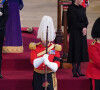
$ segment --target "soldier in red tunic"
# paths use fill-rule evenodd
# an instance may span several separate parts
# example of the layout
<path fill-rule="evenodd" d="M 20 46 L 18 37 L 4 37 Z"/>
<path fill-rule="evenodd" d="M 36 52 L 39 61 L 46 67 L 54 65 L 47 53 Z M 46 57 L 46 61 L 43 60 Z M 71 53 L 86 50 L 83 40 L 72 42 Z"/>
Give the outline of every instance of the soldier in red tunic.
<path fill-rule="evenodd" d="M 91 34 L 93 39 L 95 39 L 91 45 L 90 45 L 88 49 L 89 57 L 90 62 L 89 63 L 87 69 L 87 76 L 90 78 L 91 82 L 91 89 L 89 90 L 100 90 L 100 16 L 95 22 L 92 29 L 92 33 Z"/>
<path fill-rule="evenodd" d="M 53 41 L 54 41 L 56 34 L 55 36 L 55 31 L 52 18 L 49 16 L 44 16 L 42 19 L 39 27 L 38 34 L 37 38 L 41 39 L 41 42 L 37 43 L 30 43 L 29 48 L 30 46 L 31 52 L 31 63 L 32 63 L 34 67 L 33 82 L 33 90 L 44 90 L 44 86 L 43 88 L 42 85 L 45 80 L 45 65 L 47 65 L 47 80 L 49 84 L 47 88 L 47 90 L 54 90 L 53 84 L 54 85 L 52 77 L 54 71 L 55 72 L 56 72 L 60 65 L 60 55 L 59 51 L 61 51 L 61 47 L 60 45 L 51 43 Z M 46 55 L 46 35 L 47 25 L 48 27 L 48 51 Z"/>

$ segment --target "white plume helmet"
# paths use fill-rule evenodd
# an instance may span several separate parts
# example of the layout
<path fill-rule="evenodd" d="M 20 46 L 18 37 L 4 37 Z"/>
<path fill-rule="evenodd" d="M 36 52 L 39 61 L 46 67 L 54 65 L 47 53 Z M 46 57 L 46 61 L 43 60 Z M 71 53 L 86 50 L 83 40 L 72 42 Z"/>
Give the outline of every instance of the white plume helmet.
<path fill-rule="evenodd" d="M 46 35 L 47 25 L 48 27 L 48 40 L 49 42 L 54 41 L 56 34 L 55 35 L 55 30 L 52 18 L 49 16 L 43 16 L 43 17 L 40 24 L 38 31 L 38 33 L 37 38 L 43 40 L 47 41 L 46 40 Z"/>

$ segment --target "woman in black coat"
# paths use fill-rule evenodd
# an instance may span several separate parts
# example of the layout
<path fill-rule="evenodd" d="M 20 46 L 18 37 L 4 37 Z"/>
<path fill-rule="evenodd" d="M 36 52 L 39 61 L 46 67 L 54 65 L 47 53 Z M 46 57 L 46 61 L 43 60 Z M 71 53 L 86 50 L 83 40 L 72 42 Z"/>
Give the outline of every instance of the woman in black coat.
<path fill-rule="evenodd" d="M 69 39 L 69 46 L 68 59 L 68 63 L 72 63 L 73 67 L 73 77 L 83 76 L 85 75 L 81 73 L 80 66 L 80 62 L 87 62 L 89 60 L 88 57 L 87 42 L 87 36 L 86 38 L 87 30 L 88 21 L 87 19 L 85 9 L 80 5 L 82 2 L 82 0 L 74 0 L 72 4 L 69 6 L 68 11 L 68 31 L 70 36 Z"/>

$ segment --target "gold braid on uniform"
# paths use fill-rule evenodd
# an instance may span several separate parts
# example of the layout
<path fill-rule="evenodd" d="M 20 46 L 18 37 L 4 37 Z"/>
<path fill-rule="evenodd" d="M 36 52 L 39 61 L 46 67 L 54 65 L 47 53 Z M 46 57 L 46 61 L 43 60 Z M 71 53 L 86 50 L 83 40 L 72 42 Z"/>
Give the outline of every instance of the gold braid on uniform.
<path fill-rule="evenodd" d="M 97 41 L 98 40 L 94 40 L 91 44 L 91 45 L 95 45 L 95 44 Z"/>
<path fill-rule="evenodd" d="M 36 45 L 39 45 L 41 43 L 39 42 L 40 43 L 35 43 L 31 42 L 29 45 L 29 49 L 31 50 L 35 50 L 36 49 Z"/>
<path fill-rule="evenodd" d="M 57 82 L 56 73 L 52 73 L 53 85 L 54 90 L 57 90 Z"/>
<path fill-rule="evenodd" d="M 55 44 L 55 50 L 57 51 L 61 51 L 62 50 L 62 46 L 58 44 Z"/>
<path fill-rule="evenodd" d="M 46 50 L 43 51 L 37 54 L 37 58 L 38 57 L 46 53 Z M 50 48 L 49 46 L 47 52 L 49 52 L 53 47 L 54 49 L 54 44 L 52 42 Z"/>

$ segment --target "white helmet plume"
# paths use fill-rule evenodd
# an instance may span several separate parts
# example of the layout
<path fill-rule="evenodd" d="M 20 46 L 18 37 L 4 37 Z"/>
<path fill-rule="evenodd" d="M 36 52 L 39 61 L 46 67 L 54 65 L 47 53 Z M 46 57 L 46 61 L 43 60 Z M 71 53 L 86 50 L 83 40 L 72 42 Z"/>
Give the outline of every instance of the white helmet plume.
<path fill-rule="evenodd" d="M 47 41 L 46 40 L 46 35 L 47 25 L 48 27 L 48 40 L 49 42 L 54 41 L 56 34 L 55 35 L 55 30 L 52 18 L 49 16 L 43 16 L 43 17 L 40 24 L 38 31 L 38 33 L 37 38 L 43 40 Z"/>

